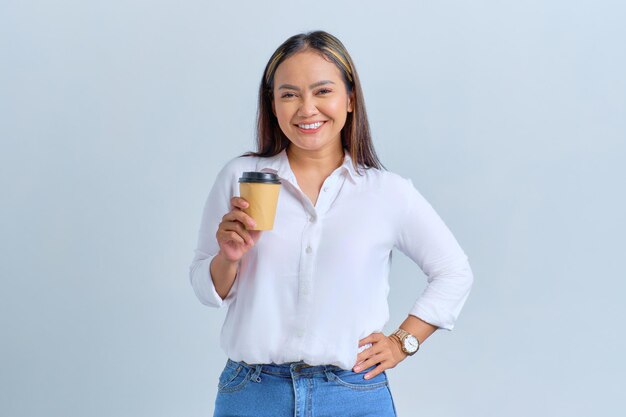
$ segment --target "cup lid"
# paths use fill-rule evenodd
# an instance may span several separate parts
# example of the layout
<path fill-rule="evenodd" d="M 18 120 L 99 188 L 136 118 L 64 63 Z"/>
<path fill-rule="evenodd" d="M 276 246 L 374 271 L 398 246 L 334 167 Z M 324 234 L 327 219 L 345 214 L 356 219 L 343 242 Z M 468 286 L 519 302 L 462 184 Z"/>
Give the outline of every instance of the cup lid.
<path fill-rule="evenodd" d="M 239 180 L 240 183 L 244 182 L 249 183 L 264 183 L 277 184 L 281 184 L 278 175 L 273 173 L 261 172 L 244 172 Z"/>

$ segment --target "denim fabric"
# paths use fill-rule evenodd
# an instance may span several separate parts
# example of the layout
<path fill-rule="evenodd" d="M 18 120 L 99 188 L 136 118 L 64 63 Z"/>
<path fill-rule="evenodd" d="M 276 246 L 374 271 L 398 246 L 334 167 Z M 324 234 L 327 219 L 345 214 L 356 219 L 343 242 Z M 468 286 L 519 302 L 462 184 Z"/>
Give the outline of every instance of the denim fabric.
<path fill-rule="evenodd" d="M 396 412 L 385 371 L 370 380 L 366 380 L 362 377 L 375 366 L 358 373 L 333 366 L 310 366 L 302 362 L 298 362 L 278 365 L 270 364 L 249 365 L 244 362 L 235 362 L 229 359 L 219 378 L 214 417 L 292 417 L 366 417 L 396 417 Z"/>

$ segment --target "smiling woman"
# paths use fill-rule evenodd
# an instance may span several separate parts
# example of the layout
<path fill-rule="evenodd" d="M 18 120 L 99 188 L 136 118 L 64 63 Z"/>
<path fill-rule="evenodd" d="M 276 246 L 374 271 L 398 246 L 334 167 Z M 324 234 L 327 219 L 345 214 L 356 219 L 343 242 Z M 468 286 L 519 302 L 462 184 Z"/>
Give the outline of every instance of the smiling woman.
<path fill-rule="evenodd" d="M 283 61 L 276 71 L 274 97 L 272 109 L 282 131 L 291 142 L 291 152 L 308 151 L 318 154 L 342 152 L 341 132 L 345 124 L 347 116 L 353 109 L 351 92 L 341 79 L 342 75 L 336 65 L 315 51 L 302 51 Z"/>
<path fill-rule="evenodd" d="M 230 160 L 220 171 L 205 204 L 195 255 L 190 268 L 190 281 L 201 303 L 216 307 L 228 306 L 220 342 L 228 358 L 218 382 L 214 416 L 395 416 L 395 408 L 385 370 L 394 367 L 414 353 L 437 328 L 451 330 L 470 290 L 473 278 L 467 257 L 445 224 L 410 181 L 386 170 L 379 161 L 373 147 L 359 77 L 348 53 L 339 40 L 326 32 L 318 31 L 292 36 L 279 47 L 268 62 L 260 85 L 257 138 L 258 149 Z M 390 315 L 387 300 L 392 249 L 396 248 L 407 255 L 428 275 L 428 285 L 398 329 L 389 336 L 381 333 Z M 238 178 L 246 171 L 277 175 L 281 186 L 273 230 L 254 230 L 254 219 L 244 212 L 249 203 L 239 196 Z"/>
<path fill-rule="evenodd" d="M 316 114 L 316 109 L 322 114 L 329 106 L 319 109 L 314 105 L 328 100 L 335 108 L 340 105 L 346 110 L 337 116 L 345 121 L 340 129 L 340 145 L 348 150 L 353 157 L 355 168 L 361 165 L 368 167 L 383 168 L 377 156 L 372 143 L 362 90 L 359 78 L 351 58 L 344 46 L 337 38 L 323 31 L 316 31 L 305 34 L 299 34 L 288 39 L 274 52 L 265 68 L 259 89 L 257 139 L 259 151 L 246 153 L 247 156 L 267 157 L 275 155 L 287 148 L 293 138 L 287 133 L 294 131 L 293 124 L 324 120 L 325 116 Z M 307 106 L 297 115 L 293 114 L 295 107 L 301 104 Z M 289 118 L 290 113 L 297 119 Z M 313 115 L 306 113 L 313 111 Z M 336 135 L 330 137 L 337 139 Z"/>

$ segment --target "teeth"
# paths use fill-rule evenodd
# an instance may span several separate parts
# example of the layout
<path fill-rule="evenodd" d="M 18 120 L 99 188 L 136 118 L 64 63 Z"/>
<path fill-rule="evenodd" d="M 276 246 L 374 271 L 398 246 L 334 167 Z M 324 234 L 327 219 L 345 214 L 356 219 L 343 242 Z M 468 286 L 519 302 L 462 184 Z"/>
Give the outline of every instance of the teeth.
<path fill-rule="evenodd" d="M 316 122 L 318 123 L 310 124 L 299 124 L 298 126 L 303 129 L 315 129 L 322 125 L 322 122 Z"/>

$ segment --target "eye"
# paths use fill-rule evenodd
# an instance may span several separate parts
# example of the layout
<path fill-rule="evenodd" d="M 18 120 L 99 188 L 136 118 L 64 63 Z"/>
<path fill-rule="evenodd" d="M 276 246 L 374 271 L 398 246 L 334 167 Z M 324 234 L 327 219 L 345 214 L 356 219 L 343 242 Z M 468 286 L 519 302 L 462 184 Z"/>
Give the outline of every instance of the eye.
<path fill-rule="evenodd" d="M 292 98 L 290 97 L 295 96 L 291 93 L 286 93 L 282 95 L 281 98 Z"/>
<path fill-rule="evenodd" d="M 318 93 L 322 93 L 326 94 L 332 92 L 332 90 L 328 89 L 322 89 L 318 91 Z"/>

